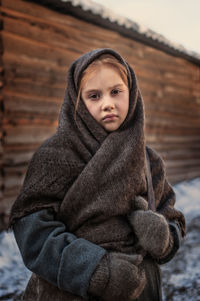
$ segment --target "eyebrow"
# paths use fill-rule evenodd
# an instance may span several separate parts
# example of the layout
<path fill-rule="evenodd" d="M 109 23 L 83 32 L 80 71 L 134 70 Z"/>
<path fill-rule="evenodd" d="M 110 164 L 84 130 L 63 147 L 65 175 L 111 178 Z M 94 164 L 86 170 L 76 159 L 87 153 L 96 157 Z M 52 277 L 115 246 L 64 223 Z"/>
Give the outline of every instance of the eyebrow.
<path fill-rule="evenodd" d="M 117 84 L 113 86 L 109 87 L 109 89 L 115 88 L 121 86 L 125 85 L 122 83 L 118 83 L 120 84 Z"/>
<path fill-rule="evenodd" d="M 86 93 L 90 93 L 99 91 L 99 89 L 93 89 L 84 91 L 82 92 Z"/>
<path fill-rule="evenodd" d="M 101 89 L 92 89 L 84 91 L 84 93 L 90 93 L 99 91 Z M 115 85 L 107 88 L 110 89 L 108 90 L 116 88 L 120 86 L 122 86 L 124 85 L 120 83 Z"/>

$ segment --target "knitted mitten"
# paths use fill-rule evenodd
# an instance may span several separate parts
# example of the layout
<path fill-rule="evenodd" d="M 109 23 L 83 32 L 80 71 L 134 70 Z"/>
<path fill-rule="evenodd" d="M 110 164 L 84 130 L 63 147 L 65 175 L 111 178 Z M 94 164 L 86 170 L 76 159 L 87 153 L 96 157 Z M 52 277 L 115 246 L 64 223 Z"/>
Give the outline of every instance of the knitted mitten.
<path fill-rule="evenodd" d="M 101 296 L 102 299 L 108 301 L 120 301 L 124 300 L 128 301 L 135 300 L 140 295 L 144 288 L 146 283 L 146 279 L 144 271 L 138 266 L 142 260 L 142 255 L 127 255 L 127 254 L 111 252 L 103 257 L 93 275 L 90 282 L 89 293 L 97 296 Z M 103 283 L 103 273 L 105 275 L 106 265 L 109 267 L 109 279 L 107 279 L 107 284 L 105 287 L 105 277 L 104 278 L 104 286 Z M 101 290 L 98 288 L 101 287 Z"/>
<path fill-rule="evenodd" d="M 132 205 L 132 209 L 133 211 L 136 210 L 146 210 L 144 211 L 148 210 L 148 203 L 143 197 L 139 195 L 140 196 L 136 196 Z"/>
<path fill-rule="evenodd" d="M 154 257 L 161 257 L 165 252 L 169 246 L 170 234 L 169 226 L 167 221 L 163 215 L 156 213 L 150 210 L 145 211 L 143 210 L 137 210 L 132 212 L 129 216 L 129 220 L 132 226 L 134 231 L 137 236 L 139 241 L 139 245 L 146 251 L 150 253 Z"/>

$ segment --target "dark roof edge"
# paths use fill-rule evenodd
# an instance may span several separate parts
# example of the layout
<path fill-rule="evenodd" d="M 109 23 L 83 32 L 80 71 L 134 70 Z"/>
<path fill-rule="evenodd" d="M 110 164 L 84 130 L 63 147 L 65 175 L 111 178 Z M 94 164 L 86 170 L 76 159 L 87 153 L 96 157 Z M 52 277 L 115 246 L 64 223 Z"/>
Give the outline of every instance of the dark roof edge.
<path fill-rule="evenodd" d="M 61 0 L 23 0 L 29 2 L 34 2 L 47 7 L 54 10 L 58 11 L 63 14 L 67 14 L 91 23 L 102 27 L 108 29 L 115 31 L 126 37 L 130 38 L 137 41 L 167 53 L 173 56 L 182 58 L 189 61 L 194 64 L 200 66 L 200 58 L 196 57 L 185 52 L 175 48 L 161 41 L 154 39 L 150 36 L 147 37 L 146 35 L 139 32 L 133 28 L 128 28 L 123 25 L 118 24 L 116 21 L 112 22 L 107 18 L 102 17 L 100 14 L 96 14 L 91 10 L 83 10 L 82 5 L 75 6 L 69 1 L 65 2 Z"/>

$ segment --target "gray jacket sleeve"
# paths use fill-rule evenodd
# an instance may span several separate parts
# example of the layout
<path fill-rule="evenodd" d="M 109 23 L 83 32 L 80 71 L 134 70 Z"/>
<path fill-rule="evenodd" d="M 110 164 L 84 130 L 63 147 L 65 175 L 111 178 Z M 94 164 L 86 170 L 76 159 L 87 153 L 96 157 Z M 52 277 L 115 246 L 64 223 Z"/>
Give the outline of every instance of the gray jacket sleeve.
<path fill-rule="evenodd" d="M 105 249 L 82 238 L 78 238 L 71 233 L 67 232 L 64 223 L 54 219 L 54 213 L 52 209 L 44 209 L 31 214 L 20 219 L 14 224 L 13 231 L 24 262 L 28 269 L 44 278 L 46 280 L 59 288 L 80 296 L 87 299 L 87 292 L 92 274 L 101 259 L 106 252 Z"/>

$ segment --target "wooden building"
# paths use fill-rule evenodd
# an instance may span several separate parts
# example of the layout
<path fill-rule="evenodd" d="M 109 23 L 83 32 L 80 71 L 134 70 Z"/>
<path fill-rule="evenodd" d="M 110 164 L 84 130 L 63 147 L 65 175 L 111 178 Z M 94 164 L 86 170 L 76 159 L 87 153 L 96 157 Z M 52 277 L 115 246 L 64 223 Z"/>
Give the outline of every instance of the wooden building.
<path fill-rule="evenodd" d="M 149 30 L 143 32 L 138 24 L 124 18 L 113 16 L 100 6 L 91 2 L 91 6 L 83 0 L 43 0 L 39 1 L 7 0 L 0 0 L 1 11 L 0 34 L 1 55 L 0 62 L 0 161 L 1 168 L 0 177 L 0 220 L 4 222 L 9 213 L 10 208 L 21 186 L 28 163 L 35 149 L 56 130 L 58 113 L 63 99 L 66 82 L 66 75 L 67 69 L 71 62 L 83 53 L 96 48 L 108 47 L 116 49 L 129 61 L 136 71 L 141 91 L 145 102 L 147 143 L 158 151 L 166 161 L 168 178 L 172 183 L 200 176 L 200 56 L 173 45 L 163 37 Z"/>

